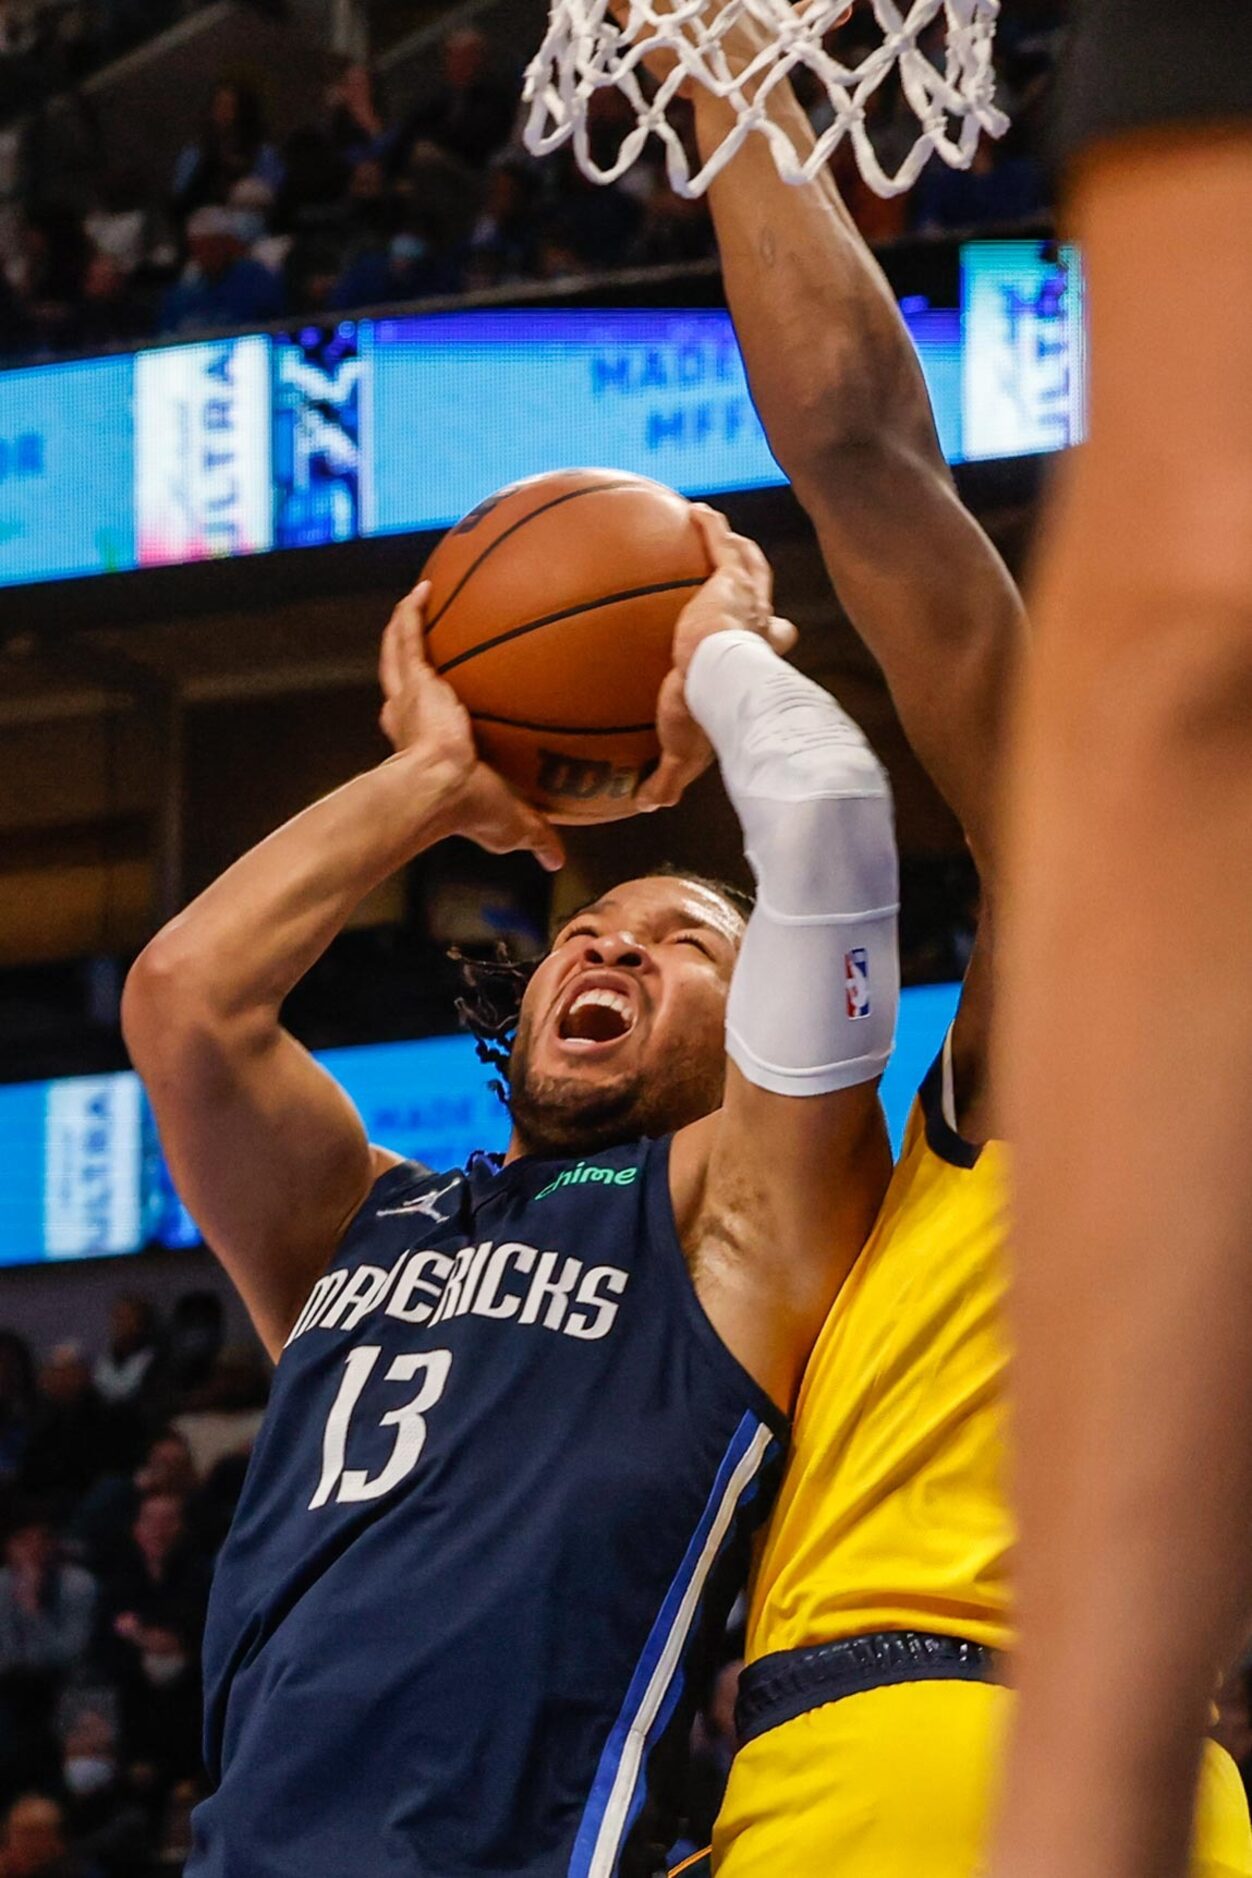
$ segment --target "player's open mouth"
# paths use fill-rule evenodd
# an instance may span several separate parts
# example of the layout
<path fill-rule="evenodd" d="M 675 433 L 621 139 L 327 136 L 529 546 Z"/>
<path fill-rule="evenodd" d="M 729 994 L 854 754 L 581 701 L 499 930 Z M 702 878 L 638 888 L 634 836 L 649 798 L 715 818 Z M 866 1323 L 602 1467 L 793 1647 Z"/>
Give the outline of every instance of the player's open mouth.
<path fill-rule="evenodd" d="M 637 1020 L 636 1009 L 631 999 L 615 989 L 592 985 L 576 990 L 559 1015 L 556 1034 L 562 1043 L 581 1050 L 611 1045 L 621 1041 L 633 1031 Z"/>

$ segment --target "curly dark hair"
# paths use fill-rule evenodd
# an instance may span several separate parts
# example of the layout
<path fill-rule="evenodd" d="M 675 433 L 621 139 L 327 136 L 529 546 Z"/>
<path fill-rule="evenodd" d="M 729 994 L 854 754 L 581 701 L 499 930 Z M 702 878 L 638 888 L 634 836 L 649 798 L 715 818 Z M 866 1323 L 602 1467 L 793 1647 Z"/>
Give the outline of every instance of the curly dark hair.
<path fill-rule="evenodd" d="M 489 1084 L 506 1108 L 509 1103 L 508 1073 L 525 991 L 542 957 L 520 960 L 512 958 L 507 946 L 501 941 L 490 959 L 472 959 L 454 947 L 448 954 L 460 973 L 462 989 L 454 1004 L 461 1026 L 472 1036 L 480 1062 L 497 1072 Z"/>
<path fill-rule="evenodd" d="M 471 958 L 454 947 L 448 955 L 460 972 L 462 989 L 455 1006 L 460 1025 L 473 1037 L 479 1060 L 495 1072 L 490 1085 L 506 1108 L 509 1104 L 509 1070 L 523 999 L 530 980 L 546 954 L 517 960 L 501 942 L 490 959 Z M 668 863 L 651 870 L 644 878 L 679 879 L 693 883 L 721 897 L 745 923 L 755 905 L 751 894 L 731 883 Z M 563 916 L 562 925 L 602 897 L 598 895 Z"/>

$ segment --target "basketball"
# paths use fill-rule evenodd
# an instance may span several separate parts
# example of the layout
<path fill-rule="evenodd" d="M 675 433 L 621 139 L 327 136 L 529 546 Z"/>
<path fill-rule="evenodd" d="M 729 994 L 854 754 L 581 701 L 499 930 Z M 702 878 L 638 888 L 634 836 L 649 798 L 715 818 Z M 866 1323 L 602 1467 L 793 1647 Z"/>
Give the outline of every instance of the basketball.
<path fill-rule="evenodd" d="M 483 502 L 448 533 L 426 565 L 423 576 L 433 584 L 426 611 L 426 647 L 433 666 L 451 684 L 470 712 L 481 756 L 544 811 L 563 821 L 605 822 L 632 814 L 633 796 L 660 756 L 655 724 L 658 691 L 669 668 L 675 621 L 712 568 L 687 500 L 655 481 L 617 471 L 582 469 L 537 476 L 512 485 Z"/>

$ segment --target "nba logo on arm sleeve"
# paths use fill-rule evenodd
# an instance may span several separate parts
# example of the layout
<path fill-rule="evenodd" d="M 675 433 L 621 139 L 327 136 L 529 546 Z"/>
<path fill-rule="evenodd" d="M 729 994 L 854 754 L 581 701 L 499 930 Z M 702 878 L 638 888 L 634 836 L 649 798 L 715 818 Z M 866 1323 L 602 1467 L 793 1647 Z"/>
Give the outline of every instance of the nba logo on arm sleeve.
<path fill-rule="evenodd" d="M 869 952 L 863 948 L 855 948 L 845 954 L 845 974 L 846 1014 L 851 1021 L 866 1018 L 871 1014 L 871 1004 L 869 980 Z"/>

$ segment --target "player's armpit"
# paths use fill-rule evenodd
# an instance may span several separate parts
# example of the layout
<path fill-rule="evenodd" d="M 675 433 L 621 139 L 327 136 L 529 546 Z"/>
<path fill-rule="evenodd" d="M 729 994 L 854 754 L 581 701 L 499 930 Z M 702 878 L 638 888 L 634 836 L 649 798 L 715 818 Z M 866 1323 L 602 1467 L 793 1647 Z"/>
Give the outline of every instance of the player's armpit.
<path fill-rule="evenodd" d="M 344 1091 L 284 1029 L 256 1020 L 233 1022 L 200 996 L 171 956 L 153 946 L 128 979 L 123 1014 L 128 1047 L 154 1106 L 163 1146 L 179 1194 L 241 1293 L 263 1343 L 275 1360 L 313 1284 L 325 1269 L 343 1232 L 391 1157 L 370 1148 L 359 1116 Z"/>
<path fill-rule="evenodd" d="M 728 1348 L 783 1410 L 791 1413 L 808 1357 L 841 1286 L 867 1241 L 891 1177 L 892 1157 L 876 1081 L 817 1097 L 783 1097 L 756 1088 L 730 1063 L 724 1108 L 676 1136 L 671 1156 L 671 1195 L 678 1227 L 703 1307 Z"/>

